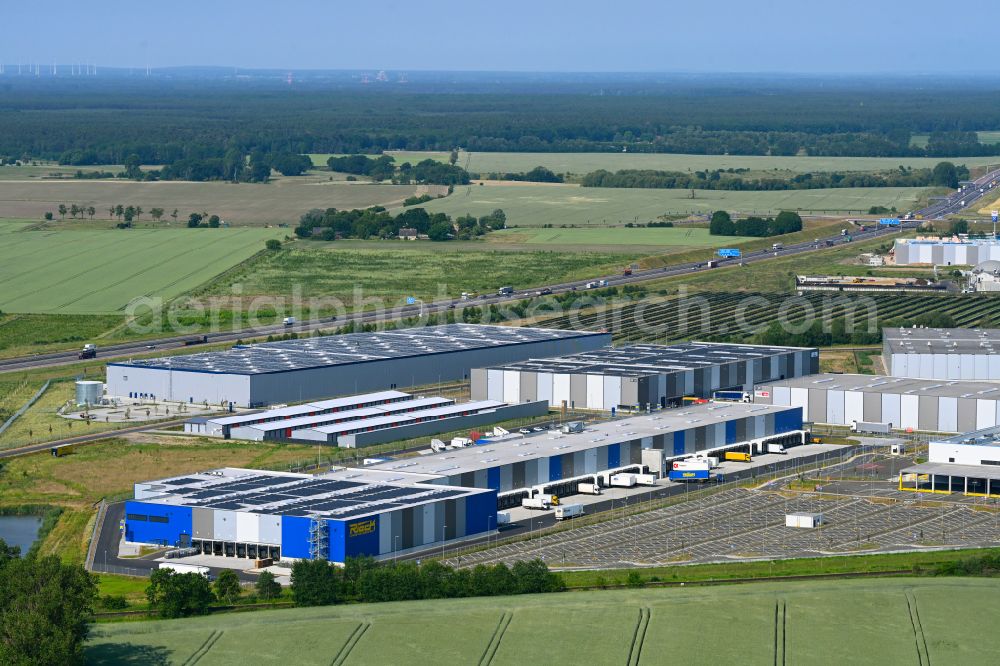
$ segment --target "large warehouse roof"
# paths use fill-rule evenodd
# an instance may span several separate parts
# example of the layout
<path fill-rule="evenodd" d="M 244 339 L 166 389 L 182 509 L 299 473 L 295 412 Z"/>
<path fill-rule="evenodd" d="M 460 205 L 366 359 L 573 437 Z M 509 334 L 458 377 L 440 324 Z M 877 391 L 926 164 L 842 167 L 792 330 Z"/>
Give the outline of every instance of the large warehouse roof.
<path fill-rule="evenodd" d="M 257 421 L 263 418 L 271 420 L 296 418 L 301 416 L 323 411 L 331 412 L 344 407 L 376 402 L 380 403 L 393 400 L 412 402 L 410 394 L 393 390 L 389 390 L 303 404 L 262 411 L 247 412 L 230 416 L 210 417 L 205 419 L 219 425 L 237 425 Z M 339 413 L 348 413 L 346 410 Z"/>
<path fill-rule="evenodd" d="M 467 324 L 449 324 L 440 326 L 411 328 L 401 330 L 316 337 L 258 344 L 223 351 L 149 359 L 140 359 L 112 365 L 226 374 L 255 375 L 354 364 L 387 359 L 429 355 L 557 340 L 603 336 L 608 334 L 550 329 Z"/>
<path fill-rule="evenodd" d="M 735 403 L 712 403 L 680 409 L 664 410 L 652 414 L 587 425 L 583 431 L 576 433 L 548 432 L 508 439 L 471 447 L 444 452 L 440 454 L 374 464 L 371 469 L 439 476 L 444 475 L 451 476 L 497 466 L 591 449 L 601 445 L 627 442 L 649 437 L 711 425 L 736 419 L 785 412 L 796 407 Z"/>
<path fill-rule="evenodd" d="M 996 426 L 961 434 L 946 438 L 932 440 L 934 443 L 979 446 L 1000 447 L 1000 427 Z"/>
<path fill-rule="evenodd" d="M 1000 352 L 1000 329 L 926 328 L 899 328 L 894 327 L 882 329 L 884 346 L 891 354 L 992 354 Z"/>
<path fill-rule="evenodd" d="M 367 429 L 377 427 L 395 427 L 430 418 L 444 418 L 468 412 L 480 412 L 495 409 L 503 406 L 507 403 L 486 400 L 454 404 L 410 412 L 386 415 L 377 417 L 328 425 L 313 426 L 299 426 L 299 427 L 322 433 L 333 434 Z"/>
<path fill-rule="evenodd" d="M 885 376 L 838 374 L 817 374 L 774 382 L 763 382 L 762 386 L 829 390 L 852 391 L 867 393 L 912 394 L 939 397 L 948 397 L 979 398 L 995 400 L 1000 399 L 1000 383 L 927 379 L 901 378 Z"/>
<path fill-rule="evenodd" d="M 211 471 L 137 484 L 142 489 L 143 501 L 187 507 L 294 516 L 311 516 L 340 519 L 349 519 L 488 491 L 478 489 L 435 486 L 398 474 L 379 478 L 377 473 L 347 471 L 319 476 L 232 468 L 225 468 Z"/>
<path fill-rule="evenodd" d="M 554 358 L 536 359 L 499 366 L 506 370 L 512 370 L 570 374 L 583 373 L 629 376 L 641 376 L 697 369 L 722 364 L 751 359 L 766 358 L 793 351 L 800 351 L 806 348 L 765 346 L 723 343 L 685 342 L 672 345 L 639 344 L 615 348 L 611 347 Z"/>

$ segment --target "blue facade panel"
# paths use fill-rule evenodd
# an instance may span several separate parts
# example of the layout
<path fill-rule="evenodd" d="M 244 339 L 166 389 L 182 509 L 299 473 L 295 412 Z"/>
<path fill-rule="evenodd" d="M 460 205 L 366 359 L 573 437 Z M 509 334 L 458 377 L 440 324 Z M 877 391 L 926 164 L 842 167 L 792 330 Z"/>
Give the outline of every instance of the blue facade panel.
<path fill-rule="evenodd" d="M 465 518 L 466 522 L 465 531 L 466 536 L 496 529 L 497 493 L 493 491 L 473 495 L 466 498 L 466 505 Z"/>
<path fill-rule="evenodd" d="M 685 431 L 675 431 L 674 436 L 673 455 L 683 455 L 685 452 Z"/>
<path fill-rule="evenodd" d="M 562 479 L 562 455 L 554 455 L 549 458 L 549 481 L 556 481 Z"/>
<path fill-rule="evenodd" d="M 620 458 L 621 460 L 621 447 L 619 443 L 608 445 L 608 468 L 615 468 L 621 465 Z"/>
<path fill-rule="evenodd" d="M 342 521 L 344 537 L 344 557 L 354 557 L 364 555 L 378 556 L 379 552 L 379 534 L 380 516 L 376 515 L 363 518 Z"/>
<path fill-rule="evenodd" d="M 281 549 L 282 557 L 310 559 L 310 529 L 311 519 L 307 517 L 283 515 L 282 520 L 281 536 L 282 538 Z"/>
<path fill-rule="evenodd" d="M 345 558 L 345 548 L 346 546 L 344 525 L 343 521 L 335 520 L 327 520 L 329 536 L 329 541 L 328 560 L 335 562 L 343 562 Z"/>
<path fill-rule="evenodd" d="M 494 467 L 487 470 L 487 486 L 492 489 L 499 490 L 501 485 L 501 472 L 499 467 Z"/>
<path fill-rule="evenodd" d="M 775 414 L 775 434 L 801 429 L 803 424 L 802 411 L 802 407 L 796 407 L 779 413 Z"/>
<path fill-rule="evenodd" d="M 725 432 L 725 444 L 731 444 L 737 442 L 736 425 L 736 421 L 727 421 L 725 424 L 726 427 Z"/>
<path fill-rule="evenodd" d="M 193 532 L 192 521 L 192 511 L 190 507 L 175 506 L 135 501 L 128 501 L 125 508 L 126 520 L 126 539 L 131 542 L 144 543 L 152 543 L 173 546 L 189 540 Z"/>

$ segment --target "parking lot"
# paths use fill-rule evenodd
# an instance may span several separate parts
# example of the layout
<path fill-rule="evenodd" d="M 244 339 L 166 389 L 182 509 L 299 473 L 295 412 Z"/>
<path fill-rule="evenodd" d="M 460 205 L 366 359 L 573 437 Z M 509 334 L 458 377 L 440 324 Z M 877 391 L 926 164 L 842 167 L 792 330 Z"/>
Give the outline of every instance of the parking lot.
<path fill-rule="evenodd" d="M 449 563 L 462 566 L 501 561 L 509 563 L 524 559 L 541 558 L 553 567 L 583 567 L 592 568 L 716 562 L 737 559 L 770 559 L 952 547 L 994 546 L 1000 543 L 1000 502 L 980 498 L 900 492 L 889 480 L 890 471 L 909 463 L 906 459 L 868 453 L 822 470 L 816 490 L 801 490 L 810 484 L 788 485 L 800 477 L 796 476 L 753 489 L 732 487 L 668 507 L 630 515 L 622 499 L 622 516 L 605 521 L 453 558 Z M 785 527 L 785 514 L 797 512 L 823 513 L 825 523 L 816 529 Z"/>

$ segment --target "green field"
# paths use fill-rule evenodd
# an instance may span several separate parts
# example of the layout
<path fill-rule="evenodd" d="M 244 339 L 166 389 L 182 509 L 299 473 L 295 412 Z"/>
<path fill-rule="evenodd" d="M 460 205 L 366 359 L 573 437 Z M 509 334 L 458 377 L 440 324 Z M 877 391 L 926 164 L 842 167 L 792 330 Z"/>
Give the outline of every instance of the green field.
<path fill-rule="evenodd" d="M 625 259 L 622 254 L 607 252 L 583 252 L 527 251 L 521 252 L 491 251 L 488 244 L 477 244 L 477 249 L 451 249 L 447 244 L 370 241 L 366 242 L 298 243 L 295 248 L 264 255 L 242 266 L 198 293 L 208 296 L 228 296 L 237 283 L 245 296 L 300 293 L 303 298 L 334 297 L 350 309 L 364 304 L 362 298 L 377 297 L 388 307 L 398 307 L 408 295 L 426 300 L 457 296 L 464 291 L 492 292 L 506 284 L 525 287 L 568 279 L 590 277 L 619 269 Z"/>
<path fill-rule="evenodd" d="M 758 171 L 820 172 L 835 171 L 873 171 L 894 169 L 901 165 L 916 168 L 931 168 L 940 161 L 947 159 L 970 167 L 998 162 L 998 157 L 926 158 L 876 157 L 821 157 L 793 156 L 789 157 L 647 153 L 529 153 L 492 152 L 472 153 L 461 152 L 457 164 L 473 172 L 484 174 L 496 172 L 526 172 L 537 166 L 544 166 L 557 173 L 570 173 L 580 175 L 596 170 L 645 169 L 676 171 L 689 171 L 742 168 Z M 407 161 L 414 164 L 424 159 L 448 160 L 449 152 L 421 152 L 387 151 L 400 164 Z M 315 165 L 324 166 L 330 154 L 312 154 L 312 158 Z M 991 137 L 1000 136 L 1000 132 L 980 132 L 980 140 Z"/>
<path fill-rule="evenodd" d="M 488 238 L 489 242 L 534 245 L 586 245 L 590 246 L 617 245 L 646 246 L 652 251 L 655 247 L 672 248 L 691 248 L 736 246 L 751 239 L 740 237 L 718 236 L 710 235 L 708 228 L 688 227 L 675 227 L 673 228 L 581 228 L 573 229 L 551 228 L 516 229 L 503 230 L 490 234 Z"/>
<path fill-rule="evenodd" d="M 689 190 L 585 188 L 570 185 L 556 186 L 502 185 L 472 186 L 457 187 L 453 195 L 423 204 L 429 212 L 443 212 L 456 217 L 468 213 L 481 216 L 499 207 L 506 212 L 508 225 L 536 227 L 547 225 L 605 226 L 650 222 L 665 214 L 707 213 L 721 209 L 748 214 L 773 214 L 783 210 L 838 214 L 865 212 L 873 205 L 894 206 L 900 210 L 908 210 L 923 192 L 922 188 L 854 188 L 764 192 L 741 192 L 696 190 L 692 200 Z"/>
<path fill-rule="evenodd" d="M 7 312 L 47 313 L 106 313 L 121 310 L 134 298 L 146 295 L 171 298 L 199 285 L 263 249 L 264 240 L 281 236 L 276 229 L 201 229 L 25 231 L 25 223 L 0 222 L 0 310 Z"/>
<path fill-rule="evenodd" d="M 1000 649 L 1000 581 L 993 579 L 911 579 L 906 578 L 758 584 L 717 587 L 580 592 L 531 596 L 427 601 L 252 612 L 182 620 L 96 625 L 87 648 L 87 663 L 203 664 L 466 664 L 576 666 L 580 664 L 911 664 L 989 663 Z M 974 600 L 975 622 L 955 610 L 955 599 Z"/>
<path fill-rule="evenodd" d="M 995 130 L 991 131 L 981 131 L 977 132 L 980 143 L 992 144 L 996 143 L 1000 143 L 1000 130 Z"/>
<path fill-rule="evenodd" d="M 183 225 L 191 212 L 215 214 L 234 226 L 286 223 L 294 227 L 302 213 L 310 209 L 334 207 L 340 209 L 364 208 L 378 204 L 389 207 L 401 205 L 404 199 L 418 192 L 443 192 L 444 188 L 359 182 L 345 183 L 338 180 L 330 181 L 331 175 L 327 172 L 321 176 L 311 175 L 289 178 L 277 178 L 269 184 L 168 181 L 159 182 L 64 180 L 0 180 L 0 212 L 4 217 L 41 220 L 46 211 L 56 213 L 59 204 L 94 205 L 97 218 L 108 218 L 108 207 L 119 204 L 140 206 L 146 211 L 159 206 L 166 211 L 165 221 L 171 222 L 169 215 L 175 208 L 179 210 L 178 224 Z"/>

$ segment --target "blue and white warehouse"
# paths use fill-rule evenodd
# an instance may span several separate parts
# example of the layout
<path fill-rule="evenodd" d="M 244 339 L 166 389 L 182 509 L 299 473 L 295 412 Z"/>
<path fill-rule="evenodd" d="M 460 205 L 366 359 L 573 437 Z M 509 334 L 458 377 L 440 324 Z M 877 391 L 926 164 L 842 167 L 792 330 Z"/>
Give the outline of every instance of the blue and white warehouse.
<path fill-rule="evenodd" d="M 139 543 L 197 547 L 204 554 L 243 558 L 316 559 L 343 562 L 347 557 L 366 555 L 383 557 L 439 543 L 467 538 L 496 528 L 497 494 L 493 489 L 461 488 L 437 485 L 431 477 L 349 469 L 316 476 L 244 469 L 226 468 L 135 485 L 135 499 L 126 503 L 126 541 Z"/>

